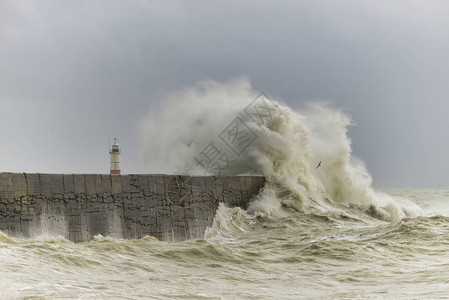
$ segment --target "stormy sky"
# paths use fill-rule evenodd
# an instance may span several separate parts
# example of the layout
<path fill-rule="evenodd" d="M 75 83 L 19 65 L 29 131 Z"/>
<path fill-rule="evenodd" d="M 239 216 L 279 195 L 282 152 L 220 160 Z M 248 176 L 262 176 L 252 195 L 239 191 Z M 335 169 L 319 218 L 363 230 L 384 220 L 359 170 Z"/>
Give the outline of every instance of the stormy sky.
<path fill-rule="evenodd" d="M 139 126 L 149 112 L 156 113 L 163 95 L 208 78 L 221 82 L 243 76 L 249 78 L 255 90 L 262 90 L 296 107 L 313 100 L 324 100 L 350 114 L 354 123 L 349 130 L 355 155 L 364 161 L 376 184 L 405 185 L 447 185 L 449 165 L 449 2 L 433 0 L 329 1 L 319 0 L 299 1 L 116 1 L 46 1 L 0 0 L 0 172 L 109 173 L 108 139 L 118 136 L 122 149 L 122 169 L 124 173 L 151 173 L 159 171 L 143 163 L 142 147 Z"/>

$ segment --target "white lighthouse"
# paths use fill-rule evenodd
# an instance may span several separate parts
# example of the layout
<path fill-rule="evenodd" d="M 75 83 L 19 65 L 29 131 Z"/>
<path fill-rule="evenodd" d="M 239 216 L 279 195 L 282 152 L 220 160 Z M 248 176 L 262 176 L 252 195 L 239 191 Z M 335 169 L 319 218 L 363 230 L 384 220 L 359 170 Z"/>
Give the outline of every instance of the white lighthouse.
<path fill-rule="evenodd" d="M 116 138 L 114 138 L 114 142 L 110 149 L 109 154 L 110 152 L 110 174 L 113 175 L 119 175 L 121 174 L 120 165 L 120 155 L 121 153 L 119 145 Z"/>

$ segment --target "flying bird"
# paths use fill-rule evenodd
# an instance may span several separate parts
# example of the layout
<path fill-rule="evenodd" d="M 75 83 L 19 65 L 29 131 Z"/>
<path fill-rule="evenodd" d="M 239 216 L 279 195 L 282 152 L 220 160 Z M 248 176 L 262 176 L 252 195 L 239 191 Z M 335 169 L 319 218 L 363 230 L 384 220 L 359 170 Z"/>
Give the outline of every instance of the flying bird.
<path fill-rule="evenodd" d="M 317 170 L 321 165 L 321 161 L 320 161 L 316 168 Z"/>

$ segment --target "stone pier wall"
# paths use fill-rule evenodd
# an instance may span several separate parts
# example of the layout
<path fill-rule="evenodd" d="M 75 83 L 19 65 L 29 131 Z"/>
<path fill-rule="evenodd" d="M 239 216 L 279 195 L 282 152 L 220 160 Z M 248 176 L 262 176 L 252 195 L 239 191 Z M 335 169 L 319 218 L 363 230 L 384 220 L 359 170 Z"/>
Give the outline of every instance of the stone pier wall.
<path fill-rule="evenodd" d="M 149 235 L 164 241 L 171 241 L 175 242 L 190 239 L 202 238 L 205 228 L 211 225 L 219 203 L 223 202 L 229 206 L 247 207 L 252 198 L 258 194 L 265 182 L 265 178 L 254 176 L 224 177 L 206 177 L 163 175 L 109 175 L 87 174 L 52 174 L 0 173 L 0 230 L 8 235 L 28 238 L 43 235 L 60 235 L 74 242 L 83 242 L 91 240 L 94 236 L 100 234 L 116 238 L 137 239 Z"/>

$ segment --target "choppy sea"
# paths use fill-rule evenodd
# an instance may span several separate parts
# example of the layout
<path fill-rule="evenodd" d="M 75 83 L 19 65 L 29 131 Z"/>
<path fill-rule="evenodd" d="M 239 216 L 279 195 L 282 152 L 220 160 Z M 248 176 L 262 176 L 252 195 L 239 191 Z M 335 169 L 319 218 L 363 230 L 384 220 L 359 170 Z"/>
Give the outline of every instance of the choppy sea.
<path fill-rule="evenodd" d="M 376 191 L 381 191 L 393 196 L 410 199 L 423 209 L 421 216 L 393 221 L 382 221 L 358 209 L 347 207 L 348 214 L 337 216 L 313 213 L 305 213 L 286 207 L 276 217 L 254 213 L 250 214 L 240 209 L 220 206 L 213 225 L 207 230 L 203 239 L 174 243 L 161 242 L 152 237 L 135 240 L 124 240 L 98 236 L 91 242 L 76 244 L 60 237 L 44 236 L 33 239 L 12 238 L 0 232 L 0 299 L 57 299 L 66 298 L 89 299 L 449 299 L 449 188 L 409 188 L 377 187 Z"/>

